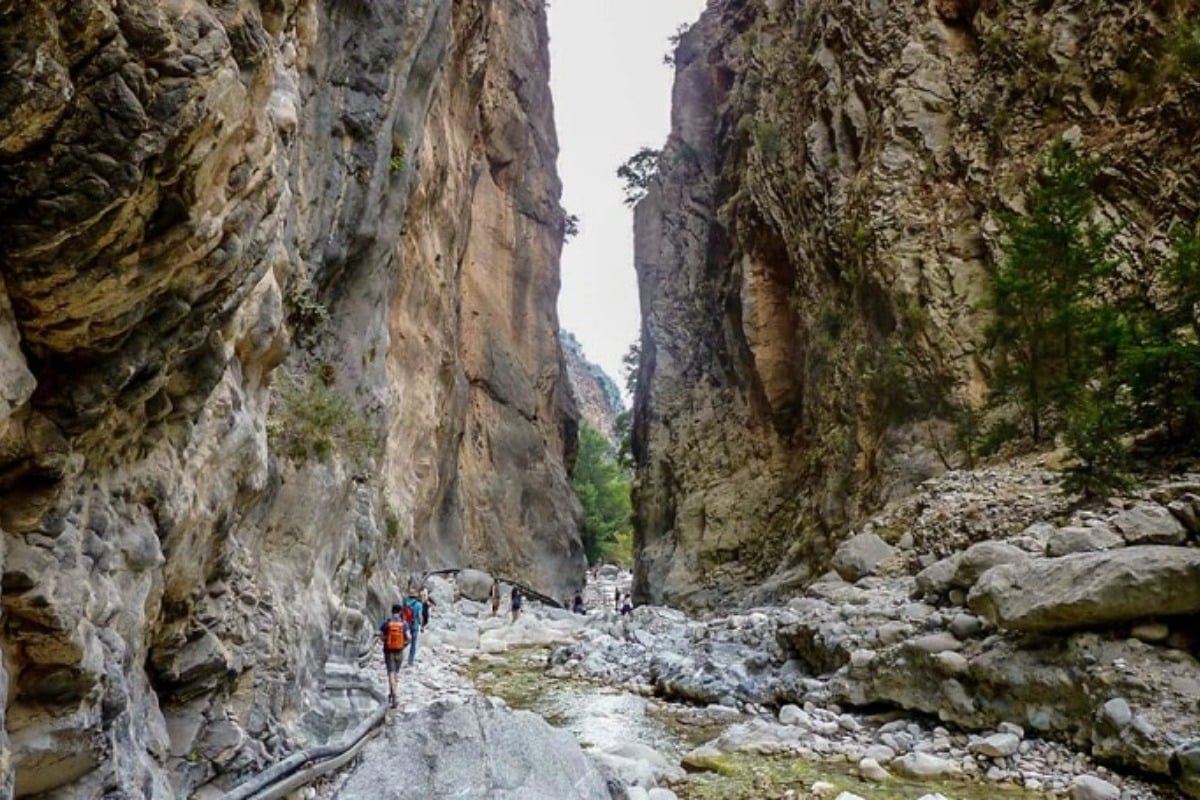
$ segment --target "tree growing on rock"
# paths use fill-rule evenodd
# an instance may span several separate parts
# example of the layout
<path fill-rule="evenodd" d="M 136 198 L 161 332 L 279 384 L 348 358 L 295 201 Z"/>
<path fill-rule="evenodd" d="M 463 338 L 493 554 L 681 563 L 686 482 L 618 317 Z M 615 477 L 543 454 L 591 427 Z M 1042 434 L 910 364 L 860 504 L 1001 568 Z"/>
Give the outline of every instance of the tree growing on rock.
<path fill-rule="evenodd" d="M 632 207 L 645 196 L 651 182 L 657 175 L 661 151 L 644 146 L 617 168 L 616 175 L 624 181 L 623 188 L 625 196 L 624 203 L 628 206 Z"/>
<path fill-rule="evenodd" d="M 1060 138 L 1051 145 L 1040 173 L 1029 190 L 1026 215 L 1004 215 L 1005 235 L 1002 260 L 990 270 L 989 302 L 994 317 L 986 330 L 986 340 L 997 357 L 991 389 L 995 399 L 1015 402 L 1024 416 L 1034 443 L 1040 443 L 1070 405 L 1100 361 L 1099 344 L 1103 304 L 1097 303 L 1097 287 L 1105 286 L 1115 273 L 1119 262 L 1107 255 L 1115 231 L 1094 220 L 1095 202 L 1091 185 L 1098 168 L 1096 162 L 1081 155 L 1072 144 Z"/>

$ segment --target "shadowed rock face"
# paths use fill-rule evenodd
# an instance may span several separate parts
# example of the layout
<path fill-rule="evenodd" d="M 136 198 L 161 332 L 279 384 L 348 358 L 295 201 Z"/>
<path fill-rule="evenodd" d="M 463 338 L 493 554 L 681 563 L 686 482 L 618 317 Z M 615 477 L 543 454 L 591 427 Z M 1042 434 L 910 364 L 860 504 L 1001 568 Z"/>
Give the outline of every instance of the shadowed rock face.
<path fill-rule="evenodd" d="M 3 572 L 0 797 L 64 787 L 73 797 L 183 795 L 215 777 L 227 783 L 327 728 L 316 692 L 327 661 L 354 657 L 384 606 L 423 568 L 472 565 L 516 576 L 556 597 L 575 584 L 585 565 L 566 473 L 574 448 L 575 413 L 565 386 L 555 311 L 562 226 L 542 3 L 531 0 L 321 3 L 314 0 L 0 2 L 0 351 L 0 566 Z"/>
<path fill-rule="evenodd" d="M 648 195 L 635 210 L 635 241 L 643 320 L 634 441 L 638 462 L 636 599 L 709 605 L 724 591 L 756 585 L 781 566 L 820 570 L 865 514 L 956 463 L 952 409 L 979 402 L 986 390 L 988 365 L 982 342 L 985 267 L 999 253 L 1000 213 L 1023 209 L 1022 189 L 1052 138 L 1067 134 L 1104 165 L 1098 185 L 1100 214 L 1125 224 L 1116 242 L 1145 279 L 1161 264 L 1172 223 L 1196 219 L 1196 73 L 1169 68 L 1168 45 L 1180 23 L 1152 3 L 768 3 L 751 3 L 715 1 L 677 48 L 672 132 Z"/>

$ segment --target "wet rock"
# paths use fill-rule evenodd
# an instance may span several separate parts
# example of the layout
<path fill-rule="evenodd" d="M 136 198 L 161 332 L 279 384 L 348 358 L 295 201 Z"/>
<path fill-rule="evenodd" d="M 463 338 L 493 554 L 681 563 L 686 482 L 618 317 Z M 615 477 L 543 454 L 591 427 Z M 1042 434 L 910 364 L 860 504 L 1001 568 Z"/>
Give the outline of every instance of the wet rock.
<path fill-rule="evenodd" d="M 1147 545 L 1099 553 L 1089 553 L 1003 565 L 987 572 L 968 596 L 971 608 L 994 624 L 1016 631 L 1053 631 L 1130 621 L 1149 616 L 1200 613 L 1200 549 Z"/>

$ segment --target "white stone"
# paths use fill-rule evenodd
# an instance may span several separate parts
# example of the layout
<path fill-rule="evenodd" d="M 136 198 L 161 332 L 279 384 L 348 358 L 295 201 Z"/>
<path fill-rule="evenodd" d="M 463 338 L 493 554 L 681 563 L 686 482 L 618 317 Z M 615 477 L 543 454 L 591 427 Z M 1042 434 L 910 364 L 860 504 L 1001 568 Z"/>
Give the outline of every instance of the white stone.
<path fill-rule="evenodd" d="M 1120 800 L 1121 793 L 1118 787 L 1100 778 L 1089 775 L 1079 775 L 1072 781 L 1069 794 L 1070 800 Z"/>
<path fill-rule="evenodd" d="M 969 746 L 969 752 L 993 758 L 1005 758 L 1016 753 L 1020 745 L 1020 739 L 1011 733 L 997 733 L 972 742 Z"/>
<path fill-rule="evenodd" d="M 859 773 L 863 779 L 874 782 L 884 782 L 890 777 L 889 773 L 878 762 L 871 758 L 864 758 L 859 761 L 858 766 Z"/>

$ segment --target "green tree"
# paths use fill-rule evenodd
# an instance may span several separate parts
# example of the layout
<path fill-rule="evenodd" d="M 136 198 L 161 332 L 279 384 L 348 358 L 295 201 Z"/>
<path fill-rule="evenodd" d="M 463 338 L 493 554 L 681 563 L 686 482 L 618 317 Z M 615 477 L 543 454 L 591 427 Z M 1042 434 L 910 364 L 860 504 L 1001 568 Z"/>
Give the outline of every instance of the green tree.
<path fill-rule="evenodd" d="M 610 443 L 603 435 L 586 425 L 582 425 L 579 434 L 579 447 L 571 482 L 583 508 L 581 532 L 589 563 L 596 563 L 606 557 L 621 561 L 620 552 L 628 549 L 632 536 L 630 521 L 631 509 L 629 476 L 627 472 L 618 465 Z"/>
<path fill-rule="evenodd" d="M 1162 300 L 1154 304 L 1146 294 L 1138 296 L 1127 315 L 1128 327 L 1120 358 L 1120 375 L 1132 395 L 1135 423 L 1144 428 L 1162 426 L 1172 441 L 1200 442 L 1200 288 L 1200 229 L 1178 229 L 1173 233 L 1174 255 L 1163 274 Z"/>
<path fill-rule="evenodd" d="M 998 355 L 992 389 L 997 398 L 1014 400 L 1025 415 L 1033 441 L 1040 443 L 1050 421 L 1063 414 L 1101 359 L 1098 349 L 1105 318 L 1095 300 L 1097 288 L 1115 274 L 1117 262 L 1106 255 L 1115 231 L 1093 221 L 1094 199 L 1091 184 L 1098 168 L 1095 161 L 1083 157 L 1070 143 L 1060 138 L 1049 147 L 1042 170 L 1029 192 L 1026 214 L 1004 216 L 1006 231 L 1002 261 L 990 271 L 990 305 L 995 317 L 986 332 L 988 343 Z"/>
<path fill-rule="evenodd" d="M 624 203 L 628 206 L 633 206 L 645 196 L 652 180 L 657 176 L 659 160 L 661 152 L 655 149 L 643 147 L 636 153 L 619 166 L 616 172 L 617 176 L 624 181 L 623 188 L 625 196 Z"/>

